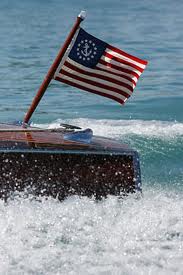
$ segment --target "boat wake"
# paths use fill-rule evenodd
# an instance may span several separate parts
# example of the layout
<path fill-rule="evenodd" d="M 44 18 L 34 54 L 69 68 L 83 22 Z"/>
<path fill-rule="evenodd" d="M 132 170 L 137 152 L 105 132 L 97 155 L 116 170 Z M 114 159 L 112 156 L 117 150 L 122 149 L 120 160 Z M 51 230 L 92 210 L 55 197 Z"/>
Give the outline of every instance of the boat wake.
<path fill-rule="evenodd" d="M 49 124 L 33 124 L 36 126 L 47 128 L 58 128 L 61 123 L 66 123 L 78 126 L 82 128 L 86 128 L 91 127 L 95 135 L 99 135 L 113 138 L 115 137 L 119 139 L 124 136 L 137 135 L 147 137 L 151 137 L 163 139 L 169 139 L 183 137 L 183 123 L 164 121 L 159 121 L 151 120 L 153 121 L 137 120 L 104 120 L 106 119 L 101 120 L 89 119 L 80 118 L 78 119 L 71 119 L 63 120 L 59 119 Z"/>
<path fill-rule="evenodd" d="M 1 217 L 0 221 L 0 274 L 21 274 L 23 269 L 23 274 L 157 274 L 180 274 L 183 269 L 183 264 L 182 260 L 183 254 L 183 225 L 182 220 L 183 198 L 183 194 L 172 192 L 166 192 L 163 190 L 145 189 L 143 198 L 137 199 L 132 195 L 122 200 L 112 196 L 100 202 L 96 202 L 92 199 L 87 198 L 71 197 L 61 203 L 53 199 L 36 199 L 29 197 L 25 199 L 19 197 L 9 200 L 6 205 L 0 200 L 0 213 Z"/>

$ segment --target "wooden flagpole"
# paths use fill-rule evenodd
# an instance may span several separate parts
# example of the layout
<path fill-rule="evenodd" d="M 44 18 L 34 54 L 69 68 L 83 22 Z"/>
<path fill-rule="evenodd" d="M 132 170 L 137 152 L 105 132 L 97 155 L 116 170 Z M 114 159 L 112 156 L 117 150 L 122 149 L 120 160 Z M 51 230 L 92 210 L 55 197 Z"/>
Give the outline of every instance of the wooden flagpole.
<path fill-rule="evenodd" d="M 57 56 L 49 70 L 42 83 L 34 99 L 33 100 L 31 105 L 27 113 L 24 118 L 23 123 L 27 124 L 29 121 L 32 115 L 39 103 L 46 90 L 52 79 L 62 59 L 76 32 L 80 24 L 85 18 L 86 14 L 85 11 L 81 11 L 79 15 L 78 15 L 74 25 L 69 34 L 65 42 L 59 52 Z"/>

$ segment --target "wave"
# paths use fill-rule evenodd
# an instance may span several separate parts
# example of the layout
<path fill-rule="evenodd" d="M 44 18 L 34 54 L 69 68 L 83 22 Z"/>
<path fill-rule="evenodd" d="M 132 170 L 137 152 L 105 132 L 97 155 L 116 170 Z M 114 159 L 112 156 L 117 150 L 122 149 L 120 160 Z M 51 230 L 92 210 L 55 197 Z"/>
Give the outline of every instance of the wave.
<path fill-rule="evenodd" d="M 0 274 L 16 274 L 20 273 L 33 274 L 129 274 L 181 274 L 183 266 L 182 255 L 183 228 L 182 223 L 183 194 L 177 193 L 170 191 L 166 193 L 164 190 L 149 189 L 144 191 L 144 197 L 140 199 L 130 196 L 123 200 L 117 198 L 112 196 L 107 199 L 97 203 L 92 199 L 87 198 L 71 197 L 60 204 L 57 200 L 40 198 L 39 201 L 32 198 L 19 198 L 9 201 L 6 205 L 0 200 L 0 208 L 1 220 L 0 227 L 1 231 L 0 240 L 1 244 L 0 249 Z"/>
<path fill-rule="evenodd" d="M 178 138 L 183 137 L 183 123 L 175 122 L 151 120 L 150 121 L 142 120 L 113 120 L 105 119 L 101 120 L 93 119 L 80 118 L 78 119 L 67 119 L 65 120 L 59 119 L 49 124 L 35 124 L 33 125 L 45 128 L 58 128 L 61 123 L 66 123 L 75 125 L 79 126 L 83 128 L 92 128 L 95 135 L 99 135 L 108 137 L 113 138 L 120 138 L 124 136 L 134 135 L 155 138 L 166 139 L 168 140 L 174 138 Z"/>

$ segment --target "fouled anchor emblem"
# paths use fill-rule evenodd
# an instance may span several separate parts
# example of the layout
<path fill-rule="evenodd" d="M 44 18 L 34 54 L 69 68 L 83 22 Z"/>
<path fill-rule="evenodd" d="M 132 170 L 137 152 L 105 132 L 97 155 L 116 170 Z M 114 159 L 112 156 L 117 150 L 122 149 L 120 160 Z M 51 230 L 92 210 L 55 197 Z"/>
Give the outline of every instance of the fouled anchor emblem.
<path fill-rule="evenodd" d="M 85 60 L 90 61 L 92 59 L 94 59 L 97 53 L 97 48 L 95 44 L 92 40 L 89 40 L 89 42 L 86 38 L 86 40 L 81 40 L 80 43 L 78 43 L 76 51 L 77 51 L 77 55 L 80 60 L 87 61 Z"/>
<path fill-rule="evenodd" d="M 87 44 L 89 43 L 85 43 L 83 47 L 84 49 L 85 50 L 81 50 L 81 53 L 86 57 L 90 56 L 92 54 L 92 50 L 91 50 L 89 45 Z M 89 49 L 90 49 L 90 50 L 89 51 Z"/>

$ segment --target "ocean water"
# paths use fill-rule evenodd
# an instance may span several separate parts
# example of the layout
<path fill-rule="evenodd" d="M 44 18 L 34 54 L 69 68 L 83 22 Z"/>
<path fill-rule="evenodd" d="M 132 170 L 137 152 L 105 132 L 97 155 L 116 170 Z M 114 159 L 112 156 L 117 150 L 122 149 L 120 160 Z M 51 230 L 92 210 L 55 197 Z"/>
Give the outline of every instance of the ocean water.
<path fill-rule="evenodd" d="M 182 75 L 183 71 L 183 1 L 157 0 L 152 1 L 144 0 L 116 0 L 112 1 L 106 0 L 79 0 L 75 1 L 47 0 L 0 0 L 0 122 L 22 120 L 42 80 L 68 33 L 78 13 L 83 9 L 87 10 L 87 18 L 82 24 L 88 32 L 140 58 L 148 60 L 149 64 L 138 83 L 133 95 L 123 107 L 107 99 L 55 82 L 51 84 L 32 118 L 32 123 L 44 127 L 58 126 L 62 122 L 92 128 L 95 134 L 114 138 L 128 144 L 140 153 L 143 190 L 143 197 L 139 199 L 132 195 L 123 200 L 113 197 L 97 203 L 92 199 L 87 198 L 71 197 L 61 203 L 53 199 L 36 200 L 31 197 L 14 198 L 5 203 L 0 200 L 0 274 L 141 274 L 183 274 L 183 107 Z"/>

